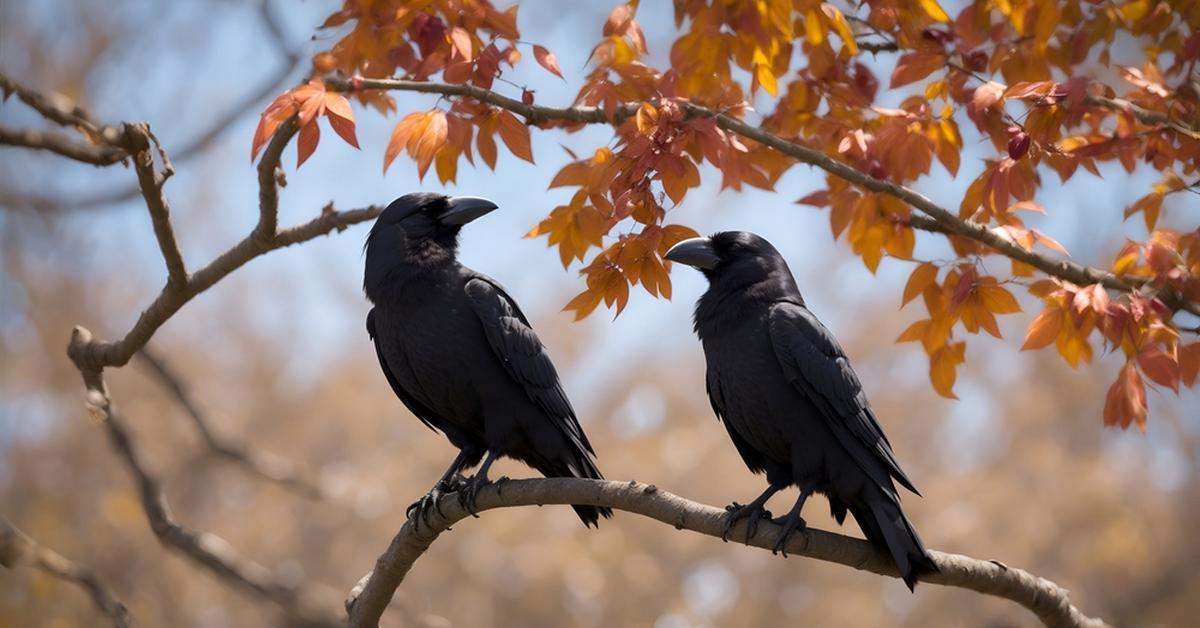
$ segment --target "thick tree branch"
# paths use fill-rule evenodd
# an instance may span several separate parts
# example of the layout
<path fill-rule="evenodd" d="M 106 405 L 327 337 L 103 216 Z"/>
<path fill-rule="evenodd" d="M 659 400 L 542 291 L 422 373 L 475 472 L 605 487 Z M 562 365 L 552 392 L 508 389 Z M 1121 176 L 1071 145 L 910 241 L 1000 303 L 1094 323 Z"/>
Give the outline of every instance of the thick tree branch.
<path fill-rule="evenodd" d="M 107 166 L 123 160 L 126 156 L 125 151 L 106 145 L 96 145 L 73 140 L 61 134 L 33 129 L 12 129 L 0 127 L 0 145 L 5 145 L 50 151 L 74 160 L 99 166 Z"/>
<path fill-rule="evenodd" d="M 84 372 L 89 410 L 107 431 L 111 444 L 137 485 L 143 510 L 152 530 L 162 544 L 200 566 L 240 591 L 276 603 L 296 625 L 319 627 L 334 626 L 342 624 L 329 610 L 322 608 L 310 591 L 284 582 L 268 569 L 240 555 L 227 541 L 213 534 L 190 529 L 177 522 L 171 512 L 159 480 L 147 468 L 128 429 L 113 407 L 102 376 L 98 371 Z M 72 337 L 72 345 L 89 342 L 89 331 L 77 327 Z"/>
<path fill-rule="evenodd" d="M 1144 285 L 1145 281 L 1118 276 L 1108 271 L 1049 256 L 1023 247 L 980 223 L 962 220 L 955 213 L 937 204 L 922 194 L 908 187 L 873 177 L 816 149 L 793 142 L 733 117 L 690 103 L 681 103 L 688 115 L 712 118 L 720 128 L 769 147 L 865 189 L 898 198 L 934 220 L 947 232 L 984 244 L 1004 255 L 1034 267 L 1048 275 L 1081 285 L 1099 283 L 1110 289 L 1127 292 Z M 473 98 L 522 115 L 532 124 L 544 120 L 559 120 L 599 124 L 616 124 L 636 112 L 641 103 L 625 103 L 617 106 L 612 121 L 603 109 L 589 106 L 559 108 L 528 104 L 469 84 L 447 84 L 391 79 L 356 78 L 353 82 L 337 75 L 325 78 L 328 87 L 339 90 L 370 89 L 406 91 Z M 1164 295 L 1169 306 L 1200 315 L 1200 306 L 1176 295 Z"/>
<path fill-rule="evenodd" d="M 721 538 L 725 511 L 679 497 L 650 485 L 633 482 L 604 481 L 570 478 L 514 480 L 488 486 L 479 494 L 478 507 L 481 511 L 495 508 L 552 504 L 582 504 L 605 506 L 649 517 L 675 527 Z M 1077 627 L 1102 628 L 1106 623 L 1086 616 L 1071 604 L 1066 590 L 1050 581 L 998 562 L 933 551 L 931 555 L 941 571 L 921 581 L 962 588 L 1009 599 L 1031 610 L 1049 628 Z M 428 526 L 415 527 L 412 519 L 401 528 L 372 571 L 356 584 L 346 602 L 352 628 L 375 627 L 393 594 L 415 562 L 445 530 L 469 516 L 453 494 L 442 498 L 439 506 L 446 517 L 433 515 Z M 787 547 L 787 553 L 836 563 L 887 576 L 899 576 L 891 559 L 865 541 L 812 528 L 793 536 Z M 747 544 L 766 549 L 772 548 L 780 527 L 764 521 Z M 743 538 L 746 523 L 738 523 L 730 538 Z"/>
<path fill-rule="evenodd" d="M 115 628 L 131 628 L 133 622 L 126 607 L 96 575 L 91 569 L 78 564 L 39 544 L 4 519 L 0 517 L 0 565 L 10 569 L 25 563 L 54 577 L 77 585 L 89 595 L 97 608 L 110 619 Z"/>
<path fill-rule="evenodd" d="M 325 496 L 315 483 L 296 470 L 295 465 L 286 459 L 266 451 L 259 450 L 247 444 L 232 441 L 215 433 L 210 426 L 206 416 L 190 393 L 184 380 L 155 352 L 148 347 L 142 347 L 138 354 L 185 411 L 194 425 L 208 449 L 217 455 L 238 464 L 261 478 L 277 483 L 306 497 L 313 499 L 321 499 Z"/>

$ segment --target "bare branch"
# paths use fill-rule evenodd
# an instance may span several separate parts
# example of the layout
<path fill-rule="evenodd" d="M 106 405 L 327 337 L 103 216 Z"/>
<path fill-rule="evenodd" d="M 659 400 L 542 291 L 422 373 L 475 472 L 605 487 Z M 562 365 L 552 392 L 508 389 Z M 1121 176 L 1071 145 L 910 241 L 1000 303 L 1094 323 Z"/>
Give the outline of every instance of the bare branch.
<path fill-rule="evenodd" d="M 160 382 L 172 395 L 191 419 L 205 444 L 212 452 L 245 468 L 255 475 L 283 486 L 311 499 L 323 499 L 324 495 L 316 484 L 297 471 L 291 462 L 272 453 L 256 449 L 248 444 L 234 442 L 213 432 L 205 415 L 190 393 L 183 379 L 155 352 L 148 347 L 142 347 L 138 354 L 156 375 Z"/>
<path fill-rule="evenodd" d="M 60 134 L 32 129 L 11 129 L 0 127 L 0 145 L 16 146 L 50 151 L 74 160 L 99 166 L 106 166 L 122 161 L 126 156 L 125 152 L 111 146 L 90 144 L 73 140 Z"/>
<path fill-rule="evenodd" d="M 654 519 L 673 526 L 721 539 L 725 510 L 690 501 L 647 484 L 570 478 L 509 480 L 488 486 L 479 494 L 478 507 L 480 511 L 496 508 L 550 504 L 582 504 L 611 507 Z M 933 551 L 931 555 L 941 572 L 921 578 L 923 582 L 957 587 L 1009 599 L 1031 610 L 1048 627 L 1102 628 L 1108 624 L 1088 617 L 1071 604 L 1066 590 L 1050 581 L 998 562 Z M 401 528 L 372 571 L 356 584 L 346 602 L 352 628 L 375 627 L 395 591 L 415 562 L 446 529 L 470 516 L 453 495 L 443 496 L 439 505 L 446 516 L 433 515 L 429 525 L 417 529 L 411 519 Z M 786 553 L 832 562 L 883 575 L 898 577 L 893 560 L 866 541 L 811 528 L 792 537 Z M 772 549 L 780 527 L 764 521 L 747 544 L 766 549 Z M 738 523 L 730 537 L 743 538 L 746 523 Z"/>
<path fill-rule="evenodd" d="M 147 123 L 125 124 L 124 143 L 127 151 L 132 155 L 139 186 L 146 203 L 152 222 L 155 234 L 168 271 L 168 288 L 176 290 L 180 289 L 188 282 L 188 274 L 170 220 L 170 208 L 163 189 L 166 181 L 175 171 L 165 151 L 151 131 Z M 163 162 L 161 174 L 155 169 L 154 156 L 151 150 L 153 144 Z"/>
<path fill-rule="evenodd" d="M 137 485 L 143 510 L 152 530 L 162 544 L 200 566 L 240 591 L 275 603 L 297 624 L 316 627 L 334 626 L 342 624 L 328 609 L 322 609 L 312 592 L 285 582 L 268 569 L 241 555 L 225 540 L 213 534 L 190 529 L 177 522 L 171 512 L 159 480 L 147 469 L 128 429 L 113 407 L 100 371 L 82 371 L 88 390 L 87 400 L 89 409 L 106 430 L 112 445 Z M 86 329 L 77 327 L 72 336 L 72 344 L 88 342 L 90 334 Z"/>
<path fill-rule="evenodd" d="M 0 73 L 0 92 L 6 98 L 15 93 L 19 99 L 51 121 L 65 127 L 76 128 L 83 132 L 95 141 L 113 144 L 119 139 L 120 131 L 112 127 L 102 126 L 95 122 L 87 111 L 64 96 L 57 94 L 46 95 L 18 84 L 5 74 Z"/>
<path fill-rule="evenodd" d="M 769 147 L 870 191 L 886 194 L 899 199 L 936 221 L 946 232 L 981 243 L 1008 257 L 1032 266 L 1048 275 L 1081 285 L 1099 283 L 1112 290 L 1127 292 L 1144 285 L 1146 280 L 1118 276 L 1108 271 L 1049 256 L 1023 247 L 988 228 L 985 224 L 960 219 L 956 213 L 938 205 L 922 194 L 908 187 L 873 177 L 816 149 L 777 136 L 734 117 L 690 103 L 680 103 L 688 115 L 712 118 L 720 128 Z M 339 76 L 329 76 L 324 80 L 330 88 L 345 91 L 356 89 L 373 89 L 406 91 L 473 98 L 522 115 L 532 124 L 545 120 L 561 120 L 600 124 L 617 124 L 634 113 L 641 103 L 624 103 L 616 107 L 612 121 L 603 109 L 589 106 L 558 108 L 528 104 L 469 84 L 447 84 L 391 79 L 356 78 L 353 82 Z M 1178 295 L 1164 293 L 1164 301 L 1173 308 L 1200 315 L 1200 305 Z"/>
<path fill-rule="evenodd" d="M 57 578 L 77 585 L 89 595 L 97 608 L 110 619 L 115 628 L 131 628 L 133 622 L 126 607 L 96 575 L 92 570 L 76 563 L 41 545 L 18 529 L 5 519 L 0 518 L 0 563 L 7 568 L 14 568 L 18 565 L 26 563 Z"/>
<path fill-rule="evenodd" d="M 278 93 L 306 58 L 301 47 L 290 44 L 270 9 L 270 0 L 262 0 L 260 7 L 260 18 L 266 31 L 274 41 L 282 56 L 279 68 L 261 87 L 247 94 L 231 106 L 219 117 L 187 143 L 172 151 L 176 163 L 184 162 L 206 149 L 221 135 L 254 106 Z M 56 211 L 72 209 L 88 209 L 126 202 L 140 196 L 142 187 L 130 186 L 79 198 L 66 199 L 45 195 L 5 191 L 4 197 L 9 205 Z M 26 90 L 32 96 L 35 92 Z"/>
<path fill-rule="evenodd" d="M 1106 108 L 1119 112 L 1128 112 L 1141 122 L 1148 125 L 1160 125 L 1168 127 L 1175 131 L 1194 139 L 1200 139 L 1200 131 L 1179 121 L 1173 120 L 1166 114 L 1148 110 L 1128 100 L 1119 98 L 1111 98 L 1088 94 L 1085 99 L 1088 104 Z"/>

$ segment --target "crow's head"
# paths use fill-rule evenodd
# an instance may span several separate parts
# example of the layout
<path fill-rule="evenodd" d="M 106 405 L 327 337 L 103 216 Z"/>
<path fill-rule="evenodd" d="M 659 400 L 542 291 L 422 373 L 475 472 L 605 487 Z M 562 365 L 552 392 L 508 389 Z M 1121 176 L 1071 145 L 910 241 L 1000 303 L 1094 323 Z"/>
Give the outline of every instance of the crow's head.
<path fill-rule="evenodd" d="M 389 282 L 437 267 L 454 263 L 456 256 L 458 235 L 463 225 L 497 208 L 495 203 L 479 197 L 453 197 L 430 193 L 411 193 L 396 199 L 380 214 L 372 228 L 364 247 L 366 259 L 364 278 L 364 288 L 372 301 L 376 301 L 383 286 Z"/>
<path fill-rule="evenodd" d="M 707 277 L 713 290 L 720 292 L 747 293 L 757 297 L 776 298 L 783 296 L 799 298 L 799 292 L 787 263 L 775 247 L 762 237 L 749 232 L 730 231 L 717 233 L 710 237 L 693 238 L 679 242 L 666 252 L 665 259 L 697 268 Z"/>
<path fill-rule="evenodd" d="M 496 209 L 497 205 L 489 200 L 477 197 L 453 197 L 432 193 L 410 193 L 395 199 L 379 216 L 372 230 L 372 235 L 381 230 L 402 229 L 407 241 L 431 240 L 447 245 L 453 245 L 462 226 Z"/>

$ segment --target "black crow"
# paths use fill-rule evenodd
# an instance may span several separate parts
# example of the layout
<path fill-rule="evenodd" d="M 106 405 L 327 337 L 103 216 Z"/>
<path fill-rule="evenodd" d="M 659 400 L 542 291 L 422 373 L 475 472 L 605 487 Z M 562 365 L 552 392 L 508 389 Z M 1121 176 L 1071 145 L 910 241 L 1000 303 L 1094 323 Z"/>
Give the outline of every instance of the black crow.
<path fill-rule="evenodd" d="M 807 498 L 815 492 L 828 496 L 833 516 L 841 523 L 850 511 L 869 540 L 890 553 L 910 590 L 921 574 L 937 570 L 911 523 L 902 512 L 893 479 L 916 494 L 917 490 L 901 469 L 838 340 L 808 310 L 788 266 L 776 249 L 764 239 L 748 232 L 723 232 L 708 238 L 693 238 L 674 245 L 664 257 L 702 270 L 710 286 L 695 306 L 694 325 L 706 355 L 708 397 L 742 458 L 753 473 L 765 472 L 769 487 L 749 504 L 727 506 L 725 533 L 740 519 L 748 519 L 747 540 L 763 517 L 771 517 L 763 506 L 774 493 L 794 484 L 801 492 L 789 514 L 774 521 L 783 526 L 774 549 L 783 550 L 791 533 L 806 526 L 800 514 Z"/>
<path fill-rule="evenodd" d="M 487 199 L 415 192 L 398 198 L 379 215 L 365 244 L 364 292 L 374 305 L 365 322 L 387 380 L 404 405 L 429 428 L 442 431 L 460 452 L 432 490 L 409 508 L 408 515 L 426 520 L 441 494 L 457 490 L 461 502 L 473 513 L 477 491 L 488 482 L 488 469 L 499 455 L 519 459 L 548 477 L 603 478 L 593 459 L 594 452 L 563 390 L 548 354 L 516 303 L 495 280 L 461 265 L 456 258 L 458 235 L 463 225 L 497 208 Z M 611 517 L 611 509 L 577 504 L 573 508 L 586 525 L 597 526 L 599 516 Z M 475 476 L 459 483 L 457 474 L 484 459 Z"/>

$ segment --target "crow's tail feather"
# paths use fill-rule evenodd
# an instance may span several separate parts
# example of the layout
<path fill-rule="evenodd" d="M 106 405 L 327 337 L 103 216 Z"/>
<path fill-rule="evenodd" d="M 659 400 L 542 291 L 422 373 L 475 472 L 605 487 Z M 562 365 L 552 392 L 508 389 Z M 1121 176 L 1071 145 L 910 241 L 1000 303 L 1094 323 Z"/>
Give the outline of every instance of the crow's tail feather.
<path fill-rule="evenodd" d="M 880 494 L 866 504 L 859 504 L 848 506 L 850 511 L 856 519 L 868 540 L 877 546 L 887 550 L 893 558 L 903 580 L 910 590 L 914 590 L 916 583 L 922 575 L 937 572 L 938 568 L 929 555 L 918 534 L 902 511 L 898 502 L 894 497 Z"/>
<path fill-rule="evenodd" d="M 580 451 L 570 465 L 560 460 L 550 461 L 541 461 L 533 466 L 546 477 L 573 477 L 604 480 L 603 476 L 589 454 Z M 571 505 L 586 527 L 598 527 L 599 517 L 611 518 L 613 514 L 611 508 L 586 505 Z"/>

